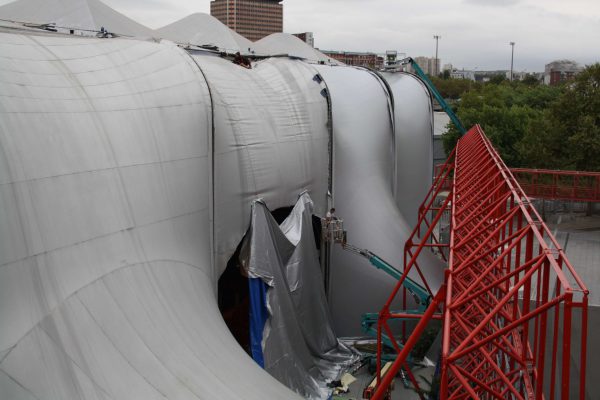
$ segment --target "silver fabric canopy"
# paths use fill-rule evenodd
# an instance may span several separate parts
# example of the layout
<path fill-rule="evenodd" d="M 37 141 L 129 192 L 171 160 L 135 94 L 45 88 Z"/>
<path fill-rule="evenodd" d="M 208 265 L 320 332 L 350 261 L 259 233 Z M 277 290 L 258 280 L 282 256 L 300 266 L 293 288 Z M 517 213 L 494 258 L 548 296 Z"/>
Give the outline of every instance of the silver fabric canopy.
<path fill-rule="evenodd" d="M 431 162 L 426 155 L 416 162 L 410 173 L 399 174 L 399 181 L 395 182 L 395 166 L 402 163 L 398 156 L 398 146 L 403 145 L 418 148 L 422 148 L 431 143 L 431 125 L 425 124 L 432 118 L 426 111 L 416 108 L 413 115 L 403 114 L 406 119 L 422 119 L 419 123 L 423 131 L 413 134 L 410 140 L 394 133 L 394 125 L 390 117 L 390 95 L 379 76 L 360 68 L 317 66 L 331 93 L 334 134 L 334 170 L 333 177 L 335 214 L 344 219 L 344 227 L 348 232 L 348 242 L 358 247 L 368 249 L 402 269 L 404 244 L 412 229 L 400 211 L 393 191 L 396 184 L 399 192 L 406 191 L 426 192 L 431 183 L 431 177 L 423 178 L 422 168 L 429 171 Z M 332 253 L 329 301 L 331 305 L 337 333 L 342 336 L 355 336 L 361 334 L 359 322 L 362 314 L 369 312 L 378 312 L 387 299 L 395 283 L 387 274 L 372 267 L 367 260 L 345 251 L 336 245 Z M 424 272 L 434 290 L 441 284 L 443 277 L 441 264 L 432 254 L 426 253 L 421 265 L 429 267 Z M 419 85 L 405 85 L 402 94 L 418 104 L 430 104 L 426 91 Z M 405 121 L 395 113 L 395 132 L 404 125 Z M 410 76 L 403 76 L 407 79 L 416 80 Z M 405 196 L 399 195 L 401 201 Z"/>
<path fill-rule="evenodd" d="M 310 192 L 317 215 L 326 211 L 331 179 L 334 203 L 347 219 L 352 241 L 402 263 L 397 252 L 409 228 L 397 207 L 393 191 L 396 158 L 393 127 L 405 123 L 390 113 L 390 98 L 381 81 L 370 72 L 356 68 L 315 66 L 298 60 L 276 59 L 261 61 L 250 71 L 208 54 L 189 54 L 172 44 L 122 39 L 106 40 L 0 32 L 0 399 L 294 399 L 299 397 L 261 369 L 239 347 L 222 320 L 214 298 L 217 280 L 250 224 L 252 201 L 261 197 L 271 209 L 293 205 L 301 192 Z M 362 309 L 376 311 L 377 297 L 365 305 L 343 293 L 360 282 L 362 293 L 385 292 L 390 283 L 354 259 L 333 258 L 332 313 L 338 333 L 347 334 L 358 328 L 356 316 Z M 398 95 L 427 96 L 418 84 Z M 399 181 L 395 184 L 425 188 L 431 182 Z M 427 125 L 417 137 L 429 143 L 432 137 Z M 333 121 L 329 120 L 328 100 L 332 103 Z M 416 169 L 427 167 L 425 156 Z M 330 171 L 331 143 L 334 162 Z"/>

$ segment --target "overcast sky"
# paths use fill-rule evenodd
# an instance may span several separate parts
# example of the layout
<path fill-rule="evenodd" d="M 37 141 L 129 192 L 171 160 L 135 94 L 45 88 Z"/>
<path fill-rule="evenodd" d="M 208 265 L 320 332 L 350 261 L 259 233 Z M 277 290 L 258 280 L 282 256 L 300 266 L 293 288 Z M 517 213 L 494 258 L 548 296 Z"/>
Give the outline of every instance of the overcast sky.
<path fill-rule="evenodd" d="M 284 0 L 284 30 L 289 33 L 314 31 L 316 46 L 323 49 L 383 52 L 388 49 L 394 49 L 412 56 L 433 56 L 435 52 L 434 34 L 441 35 L 438 53 L 444 64 L 450 62 L 459 67 L 483 69 L 508 69 L 510 65 L 510 40 L 515 42 L 515 70 L 542 71 L 546 63 L 556 59 L 569 58 L 584 64 L 600 61 L 600 0 L 331 0 Z M 102 0 L 107 4 L 130 17 L 152 28 L 160 27 L 194 12 L 209 12 L 210 0 Z M 0 0 L 0 4 L 8 3 L 10 0 Z"/>

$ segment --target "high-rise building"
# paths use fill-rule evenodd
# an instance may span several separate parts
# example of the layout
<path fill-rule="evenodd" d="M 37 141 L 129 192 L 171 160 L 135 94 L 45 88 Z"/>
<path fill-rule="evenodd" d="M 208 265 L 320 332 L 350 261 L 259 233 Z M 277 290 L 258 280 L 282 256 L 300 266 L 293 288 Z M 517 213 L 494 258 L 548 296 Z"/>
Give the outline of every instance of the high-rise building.
<path fill-rule="evenodd" d="M 211 15 L 215 17 L 230 28 L 250 40 L 254 41 L 259 40 L 266 36 L 283 31 L 283 9 L 282 0 L 213 0 L 211 3 Z"/>

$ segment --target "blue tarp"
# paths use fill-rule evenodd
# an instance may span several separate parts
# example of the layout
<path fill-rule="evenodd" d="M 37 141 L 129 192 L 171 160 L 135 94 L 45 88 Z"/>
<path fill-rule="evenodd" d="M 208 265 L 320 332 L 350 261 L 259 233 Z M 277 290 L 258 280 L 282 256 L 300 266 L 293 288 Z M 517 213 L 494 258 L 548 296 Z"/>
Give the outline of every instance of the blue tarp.
<path fill-rule="evenodd" d="M 250 307 L 249 318 L 250 316 L 250 346 L 253 359 L 264 369 L 264 361 L 262 345 L 263 333 L 266 322 L 269 316 L 266 304 L 267 285 L 259 278 L 249 278 L 249 285 Z"/>

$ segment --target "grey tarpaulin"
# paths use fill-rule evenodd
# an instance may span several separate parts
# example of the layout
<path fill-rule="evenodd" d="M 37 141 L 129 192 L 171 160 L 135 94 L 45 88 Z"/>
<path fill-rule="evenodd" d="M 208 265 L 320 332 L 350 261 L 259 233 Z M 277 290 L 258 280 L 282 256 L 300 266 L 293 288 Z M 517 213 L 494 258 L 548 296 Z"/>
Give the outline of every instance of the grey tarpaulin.
<path fill-rule="evenodd" d="M 265 326 L 263 336 L 263 351 L 266 370 L 286 386 L 310 399 L 323 399 L 329 396 L 330 390 L 326 385 L 329 381 L 338 379 L 343 369 L 357 361 L 357 355 L 338 340 L 332 327 L 332 323 L 323 287 L 323 283 L 312 227 L 313 202 L 305 192 L 300 197 L 288 218 L 279 226 L 263 202 L 255 201 L 252 206 L 251 227 L 242 247 L 242 262 L 250 278 L 260 278 L 268 285 L 267 302 L 270 317 Z"/>

